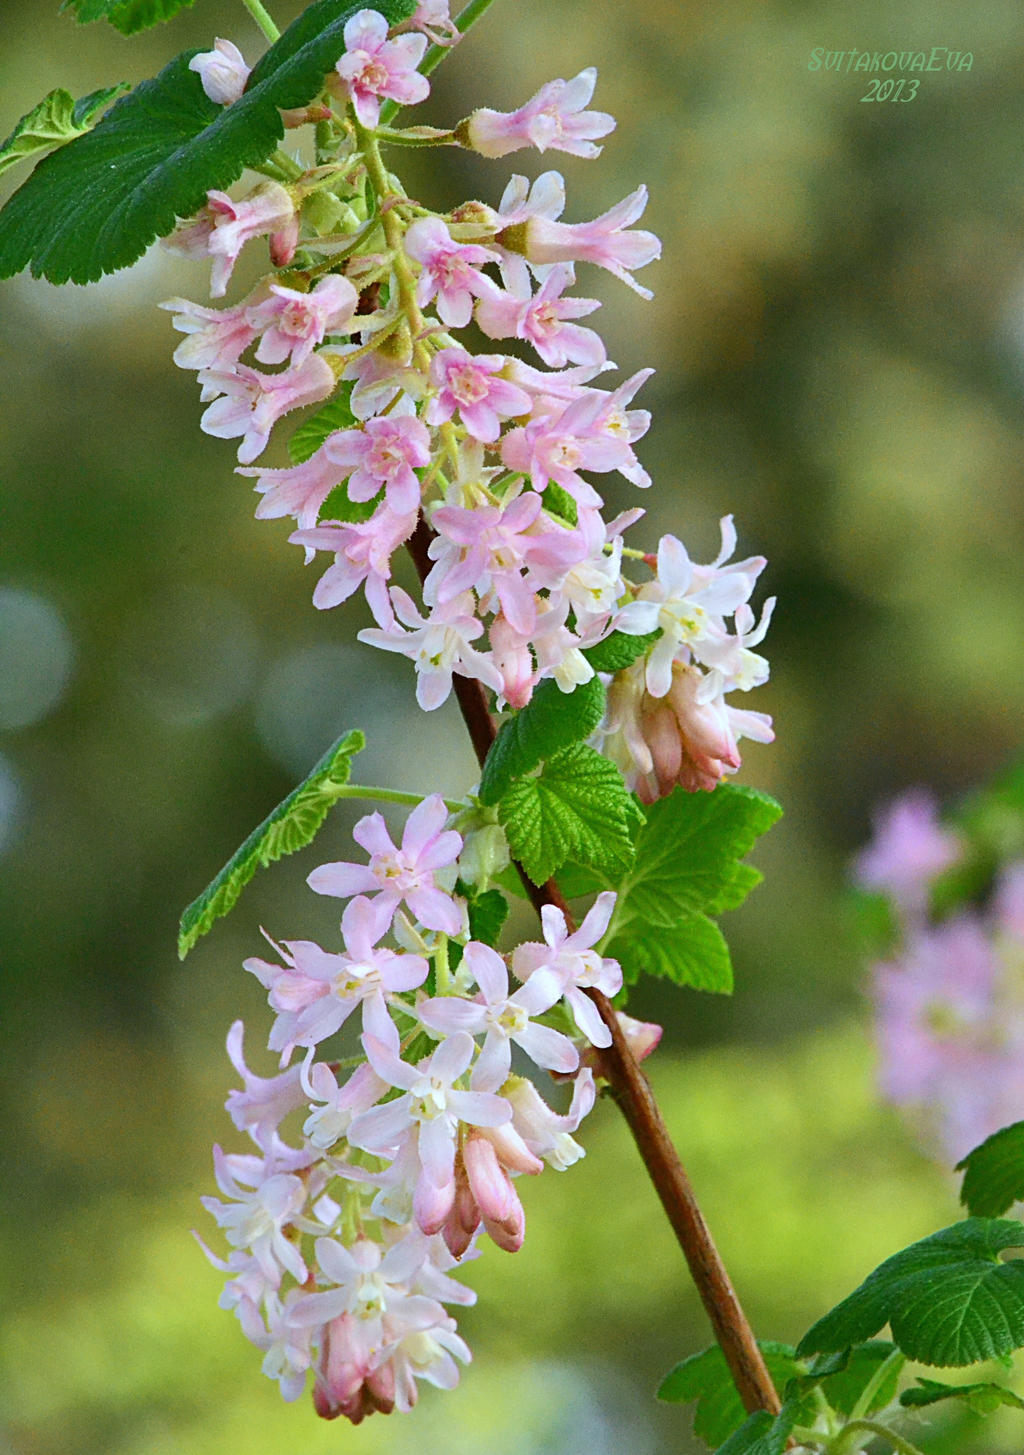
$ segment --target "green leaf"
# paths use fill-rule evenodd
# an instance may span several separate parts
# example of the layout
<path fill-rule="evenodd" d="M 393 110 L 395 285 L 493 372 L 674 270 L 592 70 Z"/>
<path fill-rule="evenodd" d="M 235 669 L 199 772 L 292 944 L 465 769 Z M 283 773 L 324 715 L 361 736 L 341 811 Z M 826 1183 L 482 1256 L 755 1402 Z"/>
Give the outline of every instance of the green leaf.
<path fill-rule="evenodd" d="M 894 1344 L 886 1340 L 872 1340 L 845 1350 L 839 1356 L 827 1356 L 817 1361 L 801 1384 L 819 1383 L 831 1407 L 845 1415 L 850 1416 L 858 1400 L 883 1363 L 897 1352 Z M 905 1360 L 901 1357 L 894 1360 L 863 1414 L 870 1415 L 892 1402 Z"/>
<path fill-rule="evenodd" d="M 124 35 L 130 35 L 163 21 L 169 20 L 182 9 L 192 4 L 195 0 L 66 0 L 60 10 L 73 9 L 80 24 L 106 19 Z"/>
<path fill-rule="evenodd" d="M 656 1393 L 659 1400 L 678 1403 L 697 1400 L 693 1431 L 712 1448 L 718 1446 L 744 1423 L 745 1411 L 720 1347 L 715 1345 L 709 1349 L 685 1359 L 666 1376 Z M 792 1346 L 772 1341 L 757 1341 L 768 1371 L 777 1387 L 781 1389 L 796 1374 L 805 1368 L 796 1358 Z"/>
<path fill-rule="evenodd" d="M 217 919 L 228 913 L 257 869 L 306 846 L 311 842 L 336 798 L 333 789 L 344 785 L 349 779 L 352 758 L 365 746 L 365 736 L 357 730 L 345 734 L 327 751 L 304 781 L 284 799 L 250 835 L 200 896 L 188 906 L 182 915 L 179 928 L 178 952 L 181 960 Z"/>
<path fill-rule="evenodd" d="M 1004 1355 L 1024 1345 L 1024 1261 L 999 1262 L 999 1251 L 1024 1246 L 1024 1227 L 1018 1222 L 974 1218 L 958 1223 L 908 1247 L 884 1262 L 850 1295 L 815 1324 L 798 1346 L 798 1355 L 834 1351 L 870 1338 L 888 1322 L 896 1346 L 908 1357 L 928 1365 L 961 1366 Z"/>
<path fill-rule="evenodd" d="M 569 859 L 610 873 L 620 873 L 633 855 L 632 837 L 640 815 L 615 765 L 584 744 L 575 744 L 550 757 L 539 777 L 519 779 L 511 785 L 498 806 L 499 819 L 506 831 L 512 856 L 521 863 L 534 883 L 543 884 Z"/>
<path fill-rule="evenodd" d="M 62 88 L 53 89 L 28 113 L 19 120 L 12 132 L 0 146 L 0 175 L 21 161 L 30 159 L 64 145 L 91 130 L 101 112 L 110 102 L 130 88 L 130 83 L 124 82 L 111 87 L 93 92 L 76 102 L 71 93 Z"/>
<path fill-rule="evenodd" d="M 542 502 L 545 510 L 563 520 L 571 527 L 575 527 L 578 522 L 578 510 L 576 501 L 566 490 L 555 482 L 550 481 L 542 493 Z"/>
<path fill-rule="evenodd" d="M 779 1415 L 774 1417 L 767 1411 L 762 1410 L 750 1415 L 744 1422 L 719 1448 L 715 1455 L 781 1455 L 787 1445 L 792 1427 L 805 1412 L 802 1402 L 788 1399 L 783 1405 Z"/>
<path fill-rule="evenodd" d="M 920 1408 L 951 1398 L 964 1400 L 975 1414 L 990 1415 L 1001 1405 L 1009 1405 L 1018 1409 L 1024 1409 L 1024 1399 L 1008 1388 L 991 1382 L 984 1382 L 961 1385 L 947 1385 L 941 1382 L 920 1377 L 916 1386 L 902 1392 L 899 1397 L 900 1404 L 906 1407 Z"/>
<path fill-rule="evenodd" d="M 956 1167 L 957 1171 L 966 1170 L 959 1199 L 973 1217 L 998 1217 L 1009 1209 L 1016 1200 L 1024 1199 L 1024 1120 L 999 1130 L 970 1152 Z"/>
<path fill-rule="evenodd" d="M 293 433 L 288 442 L 288 449 L 292 465 L 307 462 L 329 436 L 336 431 L 353 428 L 357 423 L 351 409 L 350 400 L 352 384 L 346 381 L 324 406 L 303 421 Z"/>
<path fill-rule="evenodd" d="M 624 887 L 630 913 L 646 920 L 651 926 L 668 927 L 693 913 L 736 904 L 738 891 L 752 886 L 750 876 L 737 876 L 737 862 L 751 849 L 757 837 L 771 827 L 781 815 L 782 809 L 773 798 L 750 788 L 721 783 L 711 792 L 688 793 L 680 788 L 646 809 L 646 822 L 637 839 L 635 864 Z"/>
<path fill-rule="evenodd" d="M 651 633 L 632 635 L 616 630 L 595 646 L 583 649 L 583 655 L 597 671 L 614 673 L 623 670 L 629 666 L 662 636 L 660 627 Z"/>
<path fill-rule="evenodd" d="M 701 913 L 684 917 L 670 927 L 654 927 L 642 921 L 633 921 L 607 946 L 607 954 L 621 963 L 625 982 L 633 985 L 642 973 L 669 980 L 679 985 L 721 994 L 731 994 L 733 987 L 733 972 L 728 946 L 717 923 Z"/>
<path fill-rule="evenodd" d="M 132 264 L 157 237 L 169 235 L 178 217 L 192 217 L 205 203 L 208 190 L 228 188 L 247 167 L 256 166 L 272 153 L 285 134 L 279 110 L 304 106 L 320 92 L 325 77 L 344 50 L 343 26 L 360 9 L 359 0 L 316 0 L 263 56 L 250 76 L 244 96 L 225 108 L 207 99 L 198 75 L 187 68 L 195 50 L 178 55 L 154 80 L 145 81 L 111 108 L 94 129 L 43 159 L 0 213 L 0 278 L 14 275 L 25 267 L 54 283 L 86 283 Z M 393 23 L 412 14 L 414 0 L 375 0 L 375 8 Z"/>
<path fill-rule="evenodd" d="M 471 939 L 492 947 L 497 944 L 501 931 L 509 913 L 509 906 L 505 895 L 498 889 L 490 889 L 468 900 L 469 931 Z"/>
<path fill-rule="evenodd" d="M 559 751 L 588 737 L 600 723 L 605 710 L 605 690 L 598 678 L 594 678 L 565 694 L 553 679 L 546 679 L 537 686 L 529 703 L 502 723 L 484 765 L 478 796 L 483 805 L 491 806 L 498 803 L 513 782 Z"/>

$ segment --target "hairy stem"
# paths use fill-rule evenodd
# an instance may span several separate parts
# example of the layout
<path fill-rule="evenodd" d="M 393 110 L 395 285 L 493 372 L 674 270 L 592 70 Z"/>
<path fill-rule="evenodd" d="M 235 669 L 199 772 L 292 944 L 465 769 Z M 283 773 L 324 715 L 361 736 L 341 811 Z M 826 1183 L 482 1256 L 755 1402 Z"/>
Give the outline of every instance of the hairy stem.
<path fill-rule="evenodd" d="M 333 799 L 339 800 L 349 798 L 371 801 L 377 801 L 417 807 L 427 795 L 371 785 L 350 784 L 332 785 L 328 791 Z M 449 811 L 455 813 L 465 811 L 466 803 L 445 799 L 445 804 Z"/>
<path fill-rule="evenodd" d="M 883 1439 L 900 1455 L 923 1455 L 919 1448 L 886 1426 L 873 1420 L 861 1419 L 849 1421 L 830 1446 L 831 1455 L 847 1455 L 851 1452 L 862 1447 L 869 1439 L 877 1437 Z"/>
<path fill-rule="evenodd" d="M 242 2 L 263 34 L 269 42 L 274 43 L 280 38 L 280 31 L 260 0 L 242 0 Z"/>
<path fill-rule="evenodd" d="M 609 1082 L 614 1097 L 625 1118 L 678 1241 L 745 1408 L 751 1412 L 764 1409 L 776 1415 L 782 1406 L 752 1331 L 710 1233 L 647 1080 L 628 1045 L 613 1007 L 601 991 L 587 990 L 612 1036 L 612 1043 L 601 1055 L 601 1075 Z M 483 686 L 476 681 L 456 674 L 452 684 L 481 767 L 496 733 Z M 554 880 L 537 887 L 517 864 L 522 881 L 538 914 L 544 905 L 552 905 L 564 912 L 570 931 L 573 927 L 565 900 Z M 432 565 L 426 551 L 432 534 L 421 518 L 408 546 L 422 582 Z"/>

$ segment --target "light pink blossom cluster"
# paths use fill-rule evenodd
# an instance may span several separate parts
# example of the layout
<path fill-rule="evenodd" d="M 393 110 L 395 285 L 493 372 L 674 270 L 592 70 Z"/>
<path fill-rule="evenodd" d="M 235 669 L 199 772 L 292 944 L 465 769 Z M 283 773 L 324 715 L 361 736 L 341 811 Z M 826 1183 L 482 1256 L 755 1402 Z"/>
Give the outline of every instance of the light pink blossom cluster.
<path fill-rule="evenodd" d="M 439 216 L 404 198 L 394 178 L 367 213 L 364 129 L 376 126 L 382 100 L 406 103 L 425 97 L 429 84 L 416 69 L 429 31 L 445 27 L 437 4 L 397 35 L 375 11 L 351 18 L 331 87 L 347 103 L 336 163 L 290 185 L 267 181 L 239 203 L 213 193 L 203 214 L 183 225 L 171 244 L 214 261 L 213 295 L 222 294 L 243 243 L 267 234 L 277 264 L 302 261 L 230 308 L 213 309 L 175 299 L 166 304 L 186 337 L 174 360 L 197 372 L 207 404 L 201 427 L 220 438 L 240 438 L 241 473 L 255 477 L 261 518 L 293 517 L 308 562 L 319 551 L 334 557 L 313 594 L 317 607 L 331 608 L 361 590 L 376 622 L 359 639 L 413 660 L 419 706 L 434 710 L 449 697 L 454 673 L 477 680 L 511 709 L 525 706 L 539 682 L 551 676 L 566 693 L 595 675 L 585 652 L 616 632 L 660 638 L 611 684 L 609 717 L 596 739 L 646 801 L 682 786 L 705 790 L 739 767 L 738 739 L 772 740 L 771 719 L 725 700 L 766 681 L 769 664 L 755 651 L 770 621 L 771 601 L 756 625 L 748 601 L 764 559 L 728 563 L 736 541 L 730 517 L 723 522 L 723 550 L 710 566 L 694 565 L 676 537 L 664 536 L 655 557 L 623 546 L 623 532 L 644 513 L 632 508 L 608 522 L 594 477 L 617 474 L 638 488 L 651 483 L 634 450 L 651 419 L 631 402 L 653 371 L 643 368 L 612 389 L 596 385 L 610 365 L 600 335 L 580 322 L 600 304 L 572 293 L 578 263 L 596 263 L 648 297 L 632 274 L 661 255 L 657 237 L 632 228 L 647 204 L 644 186 L 592 223 L 564 224 L 565 187 L 558 172 L 511 179 L 496 209 L 473 201 Z M 588 108 L 597 74 L 589 68 L 571 81 L 553 81 L 514 113 L 478 110 L 441 139 L 496 157 L 527 146 L 593 156 L 615 121 Z M 255 465 L 280 417 L 331 397 L 346 402 L 351 422 L 325 431 L 314 453 L 284 468 Z M 392 582 L 394 556 L 423 519 L 431 527 L 430 566 L 420 602 Z M 538 362 L 499 352 L 475 353 L 456 332 L 474 322 L 489 339 L 525 345 Z M 224 93 L 225 42 L 194 63 L 212 97 Z M 328 198 L 350 218 L 350 233 L 321 241 L 313 222 Z M 629 561 L 643 568 L 639 581 L 625 573 Z"/>
<path fill-rule="evenodd" d="M 1011 862 L 1003 868 L 985 907 L 965 906 L 937 923 L 929 913 L 929 893 L 936 879 L 958 862 L 966 847 L 958 835 L 940 825 L 933 797 L 916 789 L 895 800 L 878 819 L 874 840 L 858 859 L 856 874 L 861 886 L 888 896 L 897 921 L 898 941 L 894 954 L 873 966 L 871 989 L 880 1057 L 879 1078 L 884 1096 L 907 1110 L 925 1141 L 937 1146 L 944 1158 L 956 1161 L 1000 1127 L 1024 1117 L 1024 861 Z"/>
<path fill-rule="evenodd" d="M 308 940 L 275 945 L 275 960 L 249 959 L 245 967 L 265 986 L 274 1016 L 268 1047 L 281 1056 L 277 1075 L 261 1078 L 244 1062 L 242 1022 L 231 1027 L 227 1050 L 244 1086 L 229 1095 L 226 1109 L 257 1148 L 246 1154 L 214 1152 L 220 1198 L 203 1198 L 231 1249 L 226 1259 L 207 1254 L 229 1277 L 220 1303 L 235 1312 L 246 1336 L 265 1353 L 263 1366 L 289 1400 L 299 1397 L 312 1371 L 316 1409 L 326 1417 L 408 1409 L 417 1399 L 417 1379 L 451 1388 L 470 1353 L 445 1305 L 473 1303 L 475 1295 L 450 1275 L 475 1256 L 480 1232 L 509 1252 L 521 1247 L 526 1220 L 514 1181 L 547 1165 L 563 1170 L 584 1154 L 573 1135 L 595 1099 L 594 1072 L 581 1061 L 581 1049 L 607 1046 L 611 1036 L 585 989 L 615 994 L 623 983 L 620 967 L 593 948 L 607 930 L 616 895 L 603 893 L 573 934 L 555 908 L 544 910 L 543 942 L 520 944 L 508 957 L 470 935 L 466 899 L 454 891 L 471 865 L 462 833 L 448 827 L 444 801 L 433 795 L 409 814 L 400 845 L 392 841 L 379 812 L 362 818 L 353 832 L 369 861 L 324 863 L 308 877 L 314 891 L 348 901 L 341 920 L 342 950 L 331 952 Z M 558 1114 L 513 1064 L 513 1057 L 572 1082 L 571 1104 Z M 360 1021 L 359 1056 L 341 1063 L 326 1049 L 350 1018 Z M 624 1019 L 640 1055 L 654 1048 L 661 1031 Z M 281 1128 L 291 1118 L 297 1140 Z"/>

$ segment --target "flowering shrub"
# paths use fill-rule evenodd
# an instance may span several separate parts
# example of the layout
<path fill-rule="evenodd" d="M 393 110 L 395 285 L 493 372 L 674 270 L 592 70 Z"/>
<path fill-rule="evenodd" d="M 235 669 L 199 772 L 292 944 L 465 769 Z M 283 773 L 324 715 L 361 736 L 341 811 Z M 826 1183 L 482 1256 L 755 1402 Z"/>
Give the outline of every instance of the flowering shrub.
<path fill-rule="evenodd" d="M 737 531 L 727 515 L 714 561 L 696 564 L 677 535 L 627 546 L 642 507 L 605 518 L 604 476 L 646 491 L 652 482 L 635 450 L 651 419 L 633 403 L 652 371 L 601 387 L 613 366 L 590 319 L 599 302 L 574 294 L 577 266 L 596 265 L 649 299 L 634 275 L 661 256 L 660 240 L 637 226 L 648 200 L 643 185 L 592 222 L 562 222 L 566 191 L 558 171 L 510 179 L 495 204 L 470 199 L 441 214 L 408 195 L 389 161 L 402 146 L 456 146 L 495 159 L 526 148 L 596 158 L 615 120 L 591 108 L 596 72 L 551 81 L 510 114 L 480 107 L 448 129 L 393 124 L 400 109 L 426 99 L 432 69 L 489 3 L 476 0 L 453 22 L 443 0 L 384 0 L 374 9 L 318 0 L 281 36 L 258 0 L 244 0 L 271 44 L 251 69 L 230 40 L 178 57 L 127 95 L 50 93 L 0 147 L 0 167 L 49 153 L 0 214 L 0 277 L 26 268 L 53 281 L 86 282 L 134 261 L 154 239 L 210 267 L 210 298 L 226 299 L 241 252 L 268 256 L 269 270 L 245 296 L 222 306 L 171 298 L 176 364 L 197 374 L 205 433 L 237 442 L 238 474 L 255 482 L 257 518 L 291 518 L 306 562 L 331 557 L 312 594 L 322 610 L 362 593 L 370 619 L 359 640 L 411 659 L 419 708 L 431 712 L 455 694 L 481 765 L 464 798 L 349 781 L 363 735 L 346 732 L 182 916 L 181 954 L 231 908 L 256 868 L 310 843 L 333 802 L 350 797 L 409 808 L 398 842 L 378 810 L 361 817 L 352 834 L 362 854 L 313 869 L 310 889 L 344 902 L 336 945 L 286 939 L 244 965 L 267 991 L 277 1074 L 264 1078 L 247 1066 L 242 1022 L 229 1029 L 227 1051 L 241 1083 L 226 1104 L 250 1151 L 213 1153 L 219 1196 L 203 1199 L 227 1249 L 206 1254 L 227 1277 L 222 1297 L 289 1401 L 309 1387 L 318 1413 L 352 1420 L 413 1406 L 421 1381 L 451 1388 L 469 1354 L 450 1309 L 474 1301 L 461 1273 L 488 1240 L 513 1253 L 526 1235 L 520 1177 L 569 1168 L 583 1153 L 575 1134 L 604 1086 L 621 1104 L 700 1291 L 720 1345 L 679 1365 L 661 1388 L 664 1399 L 699 1399 L 697 1430 L 729 1455 L 774 1455 L 789 1442 L 842 1455 L 881 1434 L 902 1451 L 914 1447 L 873 1416 L 893 1404 L 903 1363 L 965 1364 L 1024 1345 L 1024 1264 L 998 1264 L 997 1251 L 1024 1243 L 1018 1224 L 976 1216 L 895 1255 L 793 1347 L 756 1344 L 638 1063 L 657 1046 L 661 1029 L 624 1015 L 626 989 L 645 973 L 704 991 L 729 992 L 733 971 L 717 917 L 739 904 L 761 876 L 743 860 L 780 811 L 769 797 L 727 781 L 741 768 L 740 740 L 772 741 L 770 718 L 736 701 L 769 677 L 761 646 L 774 604 L 750 605 L 765 559 L 736 559 Z M 103 16 L 130 33 L 188 0 L 69 0 L 85 20 Z M 538 911 L 541 937 L 501 948 L 511 896 Z M 901 881 L 908 905 L 947 850 L 930 843 Z M 281 423 L 301 410 L 284 468 L 258 463 Z M 964 1396 L 932 1380 L 899 1395 L 903 1405 Z M 407 548 L 420 581 L 417 597 L 393 581 L 396 552 Z M 945 1323 L 951 1268 L 967 1291 Z M 886 850 L 866 874 L 895 883 Z M 538 1088 L 564 1082 L 562 1109 Z M 246 167 L 262 179 L 231 196 Z"/>

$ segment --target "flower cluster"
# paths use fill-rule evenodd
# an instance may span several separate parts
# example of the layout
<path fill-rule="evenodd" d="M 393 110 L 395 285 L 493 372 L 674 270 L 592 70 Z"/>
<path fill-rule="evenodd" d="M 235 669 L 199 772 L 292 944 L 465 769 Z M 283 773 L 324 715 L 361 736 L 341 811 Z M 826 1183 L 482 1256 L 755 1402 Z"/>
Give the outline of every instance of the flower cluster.
<path fill-rule="evenodd" d="M 727 516 L 716 561 L 694 565 L 679 539 L 666 534 L 655 555 L 623 544 L 640 508 L 608 520 L 594 479 L 616 474 L 639 489 L 651 483 L 634 450 L 651 418 L 632 402 L 653 371 L 644 368 L 610 389 L 596 383 L 613 365 L 587 319 L 600 304 L 574 293 L 577 264 L 594 263 L 649 298 L 632 274 L 660 256 L 658 238 L 634 227 L 647 205 L 643 186 L 591 223 L 564 223 L 565 187 L 558 172 L 511 179 L 496 207 L 471 200 L 442 215 L 409 198 L 383 164 L 381 148 L 401 142 L 458 146 L 495 158 L 528 147 L 593 158 L 615 121 L 589 108 L 597 73 L 551 82 L 514 113 L 478 109 L 450 131 L 389 129 L 389 111 L 425 98 L 430 85 L 418 69 L 427 44 L 457 39 L 444 0 L 424 0 L 411 21 L 391 31 L 381 14 L 363 9 L 344 27 L 345 51 L 315 104 L 283 117 L 292 128 L 316 122 L 315 166 L 276 152 L 260 185 L 237 201 L 218 191 L 168 239 L 174 249 L 212 262 L 211 297 L 223 298 L 244 245 L 266 237 L 275 271 L 229 307 L 167 301 L 182 339 L 173 358 L 199 377 L 207 434 L 238 441 L 239 473 L 254 478 L 260 518 L 291 518 L 308 563 L 321 551 L 334 559 L 315 586 L 314 604 L 329 609 L 361 591 L 375 623 L 359 639 L 413 660 L 419 706 L 440 707 L 460 674 L 492 693 L 499 709 L 521 710 L 548 678 L 566 695 L 599 672 L 587 653 L 614 638 L 606 717 L 592 737 L 646 801 L 675 788 L 708 789 L 739 767 L 738 737 L 771 740 L 770 719 L 725 701 L 767 680 L 768 664 L 757 652 L 772 606 L 756 621 L 748 601 L 765 560 L 731 561 L 737 537 Z M 476 805 L 450 827 L 444 801 L 422 799 L 396 846 L 378 812 L 361 819 L 354 832 L 369 861 L 325 863 L 308 877 L 314 891 L 344 900 L 340 951 L 293 939 L 245 965 L 267 990 L 279 1073 L 265 1080 L 245 1065 L 241 1022 L 232 1027 L 227 1048 L 243 1084 L 227 1107 L 257 1151 L 215 1154 L 220 1198 L 205 1199 L 231 1249 L 210 1259 L 229 1276 L 223 1298 L 290 1399 L 312 1378 L 317 1411 L 351 1419 L 413 1405 L 419 1379 L 450 1387 L 469 1353 L 447 1308 L 474 1299 L 451 1273 L 474 1255 L 481 1235 L 514 1252 L 525 1234 L 517 1177 L 568 1166 L 583 1153 L 572 1136 L 591 1105 L 623 972 L 597 948 L 609 930 L 617 895 L 600 892 L 577 930 L 549 903 L 542 912 L 543 939 L 499 953 L 494 872 L 509 861 L 503 828 Z M 211 101 L 231 107 L 246 86 L 246 62 L 228 41 L 190 62 Z M 292 435 L 288 467 L 258 464 L 278 420 L 310 405 L 323 405 Z M 573 1084 L 566 1109 L 555 1112 L 521 1071 L 524 1063 Z M 408 544 L 421 571 L 419 600 L 392 581 L 394 554 Z M 661 1030 L 619 1018 L 636 1058 L 655 1048 Z M 506 352 L 476 352 L 459 332 L 471 324 Z"/>
<path fill-rule="evenodd" d="M 552 1167 L 563 1170 L 584 1154 L 572 1135 L 595 1101 L 594 1073 L 580 1052 L 610 1044 L 610 1032 L 585 992 L 590 986 L 615 995 L 622 983 L 620 967 L 593 948 L 607 929 L 616 896 L 603 893 L 574 933 L 558 910 L 545 909 L 542 942 L 520 944 L 508 958 L 471 934 L 463 881 L 465 842 L 435 795 L 412 811 L 396 846 L 378 812 L 361 819 L 353 832 L 369 861 L 324 863 L 308 877 L 315 892 L 345 899 L 340 953 L 303 940 L 274 945 L 276 960 L 249 959 L 245 967 L 265 986 L 274 1018 L 268 1048 L 281 1054 L 279 1074 L 260 1078 L 244 1062 L 242 1022 L 231 1027 L 227 1049 L 244 1087 L 228 1096 L 227 1110 L 256 1146 L 255 1154 L 214 1153 L 220 1198 L 203 1199 L 231 1248 L 226 1260 L 207 1254 L 229 1276 L 221 1303 L 235 1312 L 246 1335 L 264 1352 L 264 1372 L 279 1380 L 285 1399 L 297 1399 L 313 1369 L 315 1408 L 326 1417 L 408 1409 L 417 1400 L 417 1379 L 450 1388 L 469 1352 L 445 1306 L 471 1303 L 475 1295 L 450 1274 L 474 1256 L 481 1231 L 508 1252 L 521 1247 L 526 1222 L 514 1179 Z M 513 1065 L 513 1045 L 526 1063 L 573 1081 L 569 1109 L 558 1114 Z M 349 1061 L 318 1059 L 325 1045 L 358 1012 L 361 1054 Z M 623 1019 L 641 1055 L 654 1048 L 660 1032 Z M 298 1146 L 287 1140 L 281 1125 L 296 1112 L 304 1115 Z"/>
<path fill-rule="evenodd" d="M 917 789 L 894 801 L 878 820 L 874 840 L 857 861 L 857 879 L 863 887 L 889 897 L 900 938 L 894 955 L 872 966 L 872 989 L 880 1054 L 880 1081 L 885 1097 L 911 1111 L 927 1141 L 938 1143 L 944 1156 L 956 1161 L 1000 1127 L 1024 1117 L 1024 860 L 1004 864 L 984 907 L 965 905 L 938 921 L 929 912 L 930 891 L 937 878 L 958 863 L 967 847 L 960 837 L 940 824 L 931 795 Z"/>
<path fill-rule="evenodd" d="M 578 263 L 596 263 L 648 297 L 632 274 L 661 255 L 657 237 L 633 227 L 647 204 L 643 186 L 591 223 L 562 223 L 566 189 L 558 172 L 511 179 L 496 208 L 474 201 L 438 215 L 407 198 L 379 158 L 391 132 L 378 126 L 382 101 L 410 103 L 426 96 L 429 82 L 416 70 L 430 28 L 445 27 L 436 3 L 411 32 L 389 36 L 383 16 L 362 10 L 345 27 L 346 50 L 323 94 L 346 108 L 331 111 L 332 158 L 288 181 L 268 179 L 237 203 L 219 192 L 169 240 L 173 247 L 213 261 L 213 296 L 223 295 L 243 245 L 265 235 L 278 268 L 236 305 L 218 310 L 174 298 L 166 304 L 185 338 L 174 354 L 179 366 L 196 370 L 207 405 L 201 427 L 214 436 L 239 439 L 240 472 L 256 479 L 259 518 L 293 517 L 308 562 L 320 551 L 334 558 L 313 593 L 318 608 L 333 607 L 362 589 L 376 624 L 359 633 L 362 641 L 413 660 L 419 706 L 431 710 L 447 700 L 455 673 L 477 680 L 504 706 L 520 709 L 545 677 L 568 693 L 596 672 L 585 652 L 617 631 L 657 641 L 611 684 L 609 717 L 596 740 L 646 801 L 682 786 L 707 789 L 740 765 L 737 739 L 772 740 L 771 719 L 726 701 L 766 681 L 769 665 L 754 649 L 768 626 L 770 602 L 756 625 L 748 601 L 764 559 L 728 563 L 736 540 L 730 517 L 723 522 L 723 550 L 711 566 L 694 565 L 676 537 L 664 536 L 655 555 L 623 546 L 623 532 L 644 513 L 635 508 L 607 521 L 595 477 L 617 474 L 640 489 L 651 483 L 633 448 L 651 422 L 648 412 L 631 404 L 652 371 L 644 368 L 612 389 L 595 382 L 611 365 L 599 334 L 579 322 L 600 304 L 572 293 Z M 553 81 L 513 114 L 478 109 L 451 131 L 414 136 L 498 156 L 527 147 L 595 157 L 614 120 L 588 108 L 597 74 L 589 68 L 570 81 Z M 257 465 L 276 422 L 296 409 L 329 400 L 324 426 L 288 468 Z M 228 105 L 244 83 L 244 64 L 226 41 L 193 62 L 211 98 Z M 393 557 L 421 522 L 430 527 L 429 565 L 419 602 L 391 581 Z M 472 322 L 494 343 L 515 342 L 520 353 L 474 353 L 457 334 Z"/>

